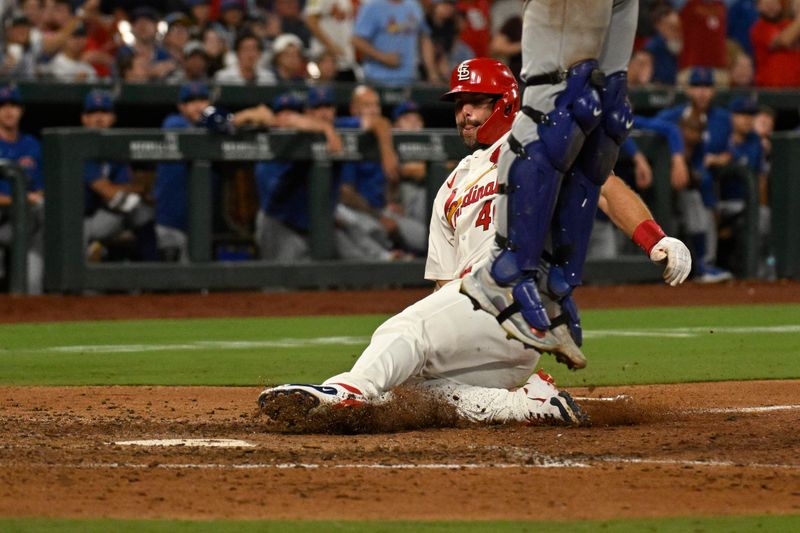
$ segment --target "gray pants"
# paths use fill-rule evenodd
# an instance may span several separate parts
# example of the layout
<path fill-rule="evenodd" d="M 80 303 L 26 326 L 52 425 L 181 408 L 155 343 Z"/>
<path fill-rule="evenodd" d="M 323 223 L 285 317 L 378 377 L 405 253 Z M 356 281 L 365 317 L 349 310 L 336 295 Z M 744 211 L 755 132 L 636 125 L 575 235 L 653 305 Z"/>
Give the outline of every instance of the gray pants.
<path fill-rule="evenodd" d="M 263 210 L 259 210 L 256 219 L 255 234 L 256 242 L 259 248 L 259 257 L 264 260 L 286 262 L 304 261 L 310 259 L 309 243 L 306 237 L 285 225 L 280 221 L 264 213 Z"/>
<path fill-rule="evenodd" d="M 130 213 L 125 214 L 101 208 L 96 211 L 90 216 L 84 219 L 84 242 L 85 246 L 92 241 L 96 240 L 103 241 L 114 238 L 127 229 L 133 229 L 141 226 L 153 220 L 154 212 L 150 206 L 144 205 L 140 205 Z"/>
<path fill-rule="evenodd" d="M 638 0 L 528 0 L 524 3 L 522 44 L 523 78 L 564 69 L 580 61 L 594 58 L 598 60 L 600 68 L 607 74 L 626 70 L 631 55 L 638 17 Z M 566 81 L 556 84 L 534 85 L 526 87 L 523 93 L 522 103 L 546 114 L 554 109 L 556 96 L 566 88 Z M 512 126 L 512 135 L 524 146 L 538 140 L 538 126 L 526 113 L 517 113 Z M 496 202 L 495 224 L 498 234 L 508 236 L 507 195 L 499 195 Z M 507 184 L 509 170 L 516 157 L 506 142 L 503 147 L 498 166 L 498 182 L 503 185 Z"/>
<path fill-rule="evenodd" d="M 189 261 L 188 248 L 188 239 L 186 233 L 179 229 L 168 226 L 157 224 L 155 228 L 158 248 L 161 253 L 167 255 L 174 254 L 179 262 L 186 263 Z"/>
<path fill-rule="evenodd" d="M 43 226 L 44 204 L 28 204 L 28 227 L 29 231 L 28 238 L 27 265 L 27 293 L 33 295 L 43 294 L 44 263 L 43 254 Z M 13 230 L 10 222 L 0 223 L 0 246 L 9 247 L 13 241 Z"/>

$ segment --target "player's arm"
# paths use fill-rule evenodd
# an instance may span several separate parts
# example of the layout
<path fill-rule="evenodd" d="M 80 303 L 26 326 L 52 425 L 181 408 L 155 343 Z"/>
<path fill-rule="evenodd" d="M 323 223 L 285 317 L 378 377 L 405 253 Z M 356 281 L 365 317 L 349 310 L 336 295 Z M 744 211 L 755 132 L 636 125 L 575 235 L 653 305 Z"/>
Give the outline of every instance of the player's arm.
<path fill-rule="evenodd" d="M 362 37 L 354 35 L 351 40 L 355 50 L 362 56 L 378 62 L 390 68 L 396 68 L 400 66 L 401 59 L 399 54 L 395 52 L 384 52 L 374 47 L 369 41 Z"/>
<path fill-rule="evenodd" d="M 654 220 L 652 214 L 640 197 L 615 175 L 610 175 L 601 189 L 599 207 L 607 214 L 614 224 L 646 252 L 652 261 L 666 264 L 663 275 L 666 283 L 675 286 L 683 282 L 691 271 L 691 257 L 689 251 L 681 241 L 667 236 Z"/>
<path fill-rule="evenodd" d="M 233 115 L 233 123 L 235 127 L 239 128 L 246 125 L 250 126 L 270 128 L 276 125 L 275 116 L 271 109 L 263 104 L 253 107 L 244 109 L 238 112 Z"/>
<path fill-rule="evenodd" d="M 378 146 L 382 168 L 386 177 L 388 182 L 393 183 L 399 181 L 400 173 L 400 168 L 399 157 L 394 146 L 391 122 L 386 117 L 380 116 L 368 116 L 361 119 L 363 129 L 372 132 L 376 139 Z"/>
<path fill-rule="evenodd" d="M 320 14 L 313 14 L 307 13 L 303 18 L 311 34 L 321 42 L 327 51 L 331 52 L 338 57 L 344 55 L 344 52 L 323 29 L 320 23 Z"/>
<path fill-rule="evenodd" d="M 340 136 L 331 123 L 315 120 L 307 116 L 297 113 L 281 113 L 281 120 L 278 125 L 281 127 L 293 128 L 300 131 L 321 133 L 325 135 L 327 142 L 329 152 L 334 153 L 340 153 L 343 149 L 342 141 Z"/>

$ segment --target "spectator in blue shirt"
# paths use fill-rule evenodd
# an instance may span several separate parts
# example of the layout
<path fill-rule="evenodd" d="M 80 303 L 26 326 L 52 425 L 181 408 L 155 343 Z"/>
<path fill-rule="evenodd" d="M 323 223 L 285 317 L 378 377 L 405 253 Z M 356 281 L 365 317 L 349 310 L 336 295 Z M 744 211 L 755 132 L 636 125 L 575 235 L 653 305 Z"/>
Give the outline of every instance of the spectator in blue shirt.
<path fill-rule="evenodd" d="M 255 166 L 255 176 L 260 208 L 256 216 L 255 237 L 261 259 L 286 262 L 310 259 L 310 249 L 308 238 L 310 227 L 309 201 L 311 161 L 271 161 L 258 162 Z M 295 129 L 299 131 L 321 133 L 326 137 L 328 152 L 334 154 L 342 151 L 341 139 L 333 127 L 335 108 L 332 89 L 316 87 L 309 90 L 306 106 L 302 100 L 292 93 L 281 94 L 273 101 L 271 109 L 264 105 L 242 110 L 234 115 L 234 124 L 238 127 L 247 126 Z M 332 217 L 339 196 L 338 174 L 335 164 L 332 173 L 330 212 Z M 338 230 L 335 236 L 338 242 Z"/>
<path fill-rule="evenodd" d="M 704 116 L 689 113 L 680 118 L 679 124 L 682 132 L 686 153 L 686 158 L 690 166 L 691 178 L 689 187 L 679 192 L 677 199 L 680 211 L 682 229 L 694 255 L 692 266 L 694 279 L 701 283 L 716 283 L 732 279 L 732 273 L 716 266 L 717 250 L 717 230 L 714 212 L 716 208 L 716 199 L 713 193 L 713 179 L 704 164 L 705 152 L 704 131 L 707 127 Z"/>
<path fill-rule="evenodd" d="M 729 110 L 711 104 L 715 95 L 713 69 L 706 67 L 692 67 L 688 80 L 689 86 L 685 89 L 689 101 L 664 110 L 657 114 L 655 117 L 678 124 L 681 118 L 690 114 L 699 115 L 704 115 L 707 125 L 707 129 L 704 133 L 704 140 L 707 153 L 714 155 L 726 152 L 731 131 L 731 122 Z"/>
<path fill-rule="evenodd" d="M 157 164 L 154 188 L 156 229 L 159 250 L 166 260 L 188 261 L 187 219 L 188 199 L 187 183 L 189 172 L 188 163 L 176 162 L 166 162 Z M 196 126 L 203 111 L 210 104 L 209 88 L 205 83 L 193 82 L 182 85 L 179 92 L 178 113 L 167 116 L 162 125 L 162 129 L 167 130 L 184 129 Z"/>
<path fill-rule="evenodd" d="M 766 200 L 767 180 L 767 167 L 764 149 L 760 136 L 755 130 L 755 117 L 760 111 L 755 101 L 741 96 L 731 101 L 729 108 L 731 112 L 733 128 L 729 146 L 730 164 L 718 173 L 719 181 L 719 202 L 718 206 L 720 222 L 719 234 L 720 242 L 720 262 L 735 272 L 741 272 L 744 263 L 742 238 L 746 233 L 744 214 L 748 202 L 756 202 L 760 204 L 758 221 L 760 238 L 763 244 L 761 252 L 764 260 L 769 253 L 767 244 L 769 239 L 770 213 Z M 750 180 L 753 180 L 753 198 L 749 193 Z"/>
<path fill-rule="evenodd" d="M 374 90 L 364 85 L 354 88 L 350 108 L 351 116 L 337 120 L 337 127 L 356 127 L 373 133 L 378 143 L 382 161 L 369 161 L 347 162 L 342 165 L 341 211 L 357 217 L 360 225 L 373 225 L 384 230 L 387 245 L 392 248 L 416 254 L 423 253 L 427 246 L 427 225 L 407 216 L 400 205 L 389 201 L 388 192 L 400 179 L 398 157 L 394 148 L 390 121 L 381 115 L 380 95 Z"/>
<path fill-rule="evenodd" d="M 133 259 L 154 261 L 158 259 L 153 218 L 153 209 L 142 200 L 143 189 L 132 184 L 132 173 L 129 164 L 106 161 L 87 161 L 84 166 L 85 197 L 84 202 L 84 242 L 88 244 L 87 253 L 90 258 L 94 258 L 94 252 L 105 250 L 104 243 L 119 236 L 126 230 L 131 231 L 136 239 L 135 254 Z M 116 119 L 112 95 L 106 91 L 92 90 L 85 97 L 81 121 L 84 128 L 107 129 L 112 127 Z"/>
<path fill-rule="evenodd" d="M 678 69 L 678 59 L 683 43 L 681 21 L 677 11 L 668 5 L 660 5 L 653 11 L 652 18 L 656 32 L 643 48 L 653 56 L 653 71 L 652 82 L 667 85 L 675 85 Z"/>
<path fill-rule="evenodd" d="M 119 65 L 134 63 L 140 61 L 146 63 L 146 75 L 149 80 L 165 80 L 169 74 L 177 68 L 178 64 L 167 50 L 158 44 L 157 37 L 157 25 L 160 19 L 156 11 L 144 5 L 133 10 L 130 17 L 131 30 L 135 38 L 134 44 L 120 47 L 117 53 L 117 60 Z"/>
<path fill-rule="evenodd" d="M 43 269 L 42 234 L 44 191 L 41 170 L 41 151 L 39 142 L 33 137 L 20 131 L 19 126 L 24 110 L 22 99 L 16 86 L 0 86 L 0 158 L 16 162 L 29 177 L 27 188 L 29 241 L 28 246 L 28 293 L 37 294 L 42 293 Z M 13 241 L 11 224 L 0 210 L 0 245 L 7 246 Z M 0 208 L 4 209 L 12 203 L 12 190 L 10 180 L 0 180 Z"/>
<path fill-rule="evenodd" d="M 728 22 L 727 34 L 728 38 L 738 43 L 747 54 L 751 57 L 753 56 L 753 49 L 750 34 L 750 30 L 759 17 L 758 11 L 756 7 L 756 0 L 735 0 L 728 8 L 727 24 Z"/>
<path fill-rule="evenodd" d="M 418 79 L 418 59 L 422 58 L 428 81 L 437 84 L 444 83 L 435 66 L 434 48 L 430 36 L 430 30 L 419 2 L 408 0 L 375 0 L 361 5 L 356 19 L 352 41 L 357 52 L 361 54 L 365 79 L 368 83 L 399 86 L 414 84 Z"/>

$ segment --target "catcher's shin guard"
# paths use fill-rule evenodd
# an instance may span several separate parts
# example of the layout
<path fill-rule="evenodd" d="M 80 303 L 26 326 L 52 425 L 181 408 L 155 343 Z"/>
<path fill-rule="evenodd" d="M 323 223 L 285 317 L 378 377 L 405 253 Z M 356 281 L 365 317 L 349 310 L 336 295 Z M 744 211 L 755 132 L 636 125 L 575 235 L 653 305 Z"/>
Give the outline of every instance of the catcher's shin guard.
<path fill-rule="evenodd" d="M 632 111 L 627 99 L 627 74 L 623 70 L 607 77 L 601 95 L 603 109 L 602 122 L 586 140 L 573 166 L 564 178 L 553 218 L 552 234 L 554 262 L 562 267 L 565 280 L 572 288 L 582 283 L 582 273 L 601 189 L 616 162 L 621 145 L 627 137 L 633 124 Z"/>
<path fill-rule="evenodd" d="M 523 147 L 515 138 L 513 127 L 508 145 L 518 156 L 509 169 L 507 180 L 508 204 L 507 208 L 508 248 L 516 252 L 517 265 L 521 271 L 533 271 L 538 265 L 548 232 L 563 175 L 573 164 L 587 137 L 601 121 L 602 111 L 598 89 L 602 85 L 602 74 L 597 68 L 597 60 L 587 60 L 573 66 L 566 74 L 566 88 L 555 97 L 555 109 L 545 114 L 529 107 L 523 107 L 522 111 L 538 124 L 537 131 L 539 138 Z M 535 78 L 527 83 L 546 83 Z M 529 86 L 526 91 L 535 89 Z"/>

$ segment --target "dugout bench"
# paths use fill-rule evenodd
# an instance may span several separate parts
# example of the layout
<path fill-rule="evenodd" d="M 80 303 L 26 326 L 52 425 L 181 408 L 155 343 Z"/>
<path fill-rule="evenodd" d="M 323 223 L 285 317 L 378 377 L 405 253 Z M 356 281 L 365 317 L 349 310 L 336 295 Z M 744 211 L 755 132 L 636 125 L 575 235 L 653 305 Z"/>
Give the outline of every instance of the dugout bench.
<path fill-rule="evenodd" d="M 356 288 L 423 285 L 424 259 L 402 262 L 375 262 L 334 260 L 333 219 L 326 205 L 329 199 L 331 163 L 336 160 L 376 160 L 378 155 L 373 136 L 356 130 L 341 130 L 345 152 L 330 159 L 322 136 L 287 131 L 238 134 L 234 136 L 218 136 L 202 130 L 112 130 L 94 131 L 81 128 L 46 129 L 43 136 L 44 172 L 48 200 L 45 206 L 45 291 L 75 293 L 90 290 L 194 290 Z M 91 159 L 138 162 L 181 161 L 190 165 L 189 193 L 189 264 L 167 263 L 86 263 L 83 248 L 83 163 Z M 256 260 L 236 261 L 213 261 L 211 257 L 211 161 L 249 162 L 263 160 L 312 160 L 310 196 L 310 244 L 313 261 L 290 264 Z M 466 154 L 461 138 L 452 129 L 440 130 L 430 129 L 412 133 L 395 132 L 395 143 L 401 160 L 427 160 L 429 205 L 447 174 L 447 160 L 458 160 Z M 673 231 L 669 177 L 669 153 L 666 144 L 653 134 L 636 134 L 637 141 L 653 165 L 655 182 L 650 205 L 655 215 L 669 233 Z M 660 280 L 661 269 L 639 253 L 610 260 L 587 263 L 586 278 L 589 282 L 640 282 Z M 755 255 L 756 244 L 747 244 Z"/>

